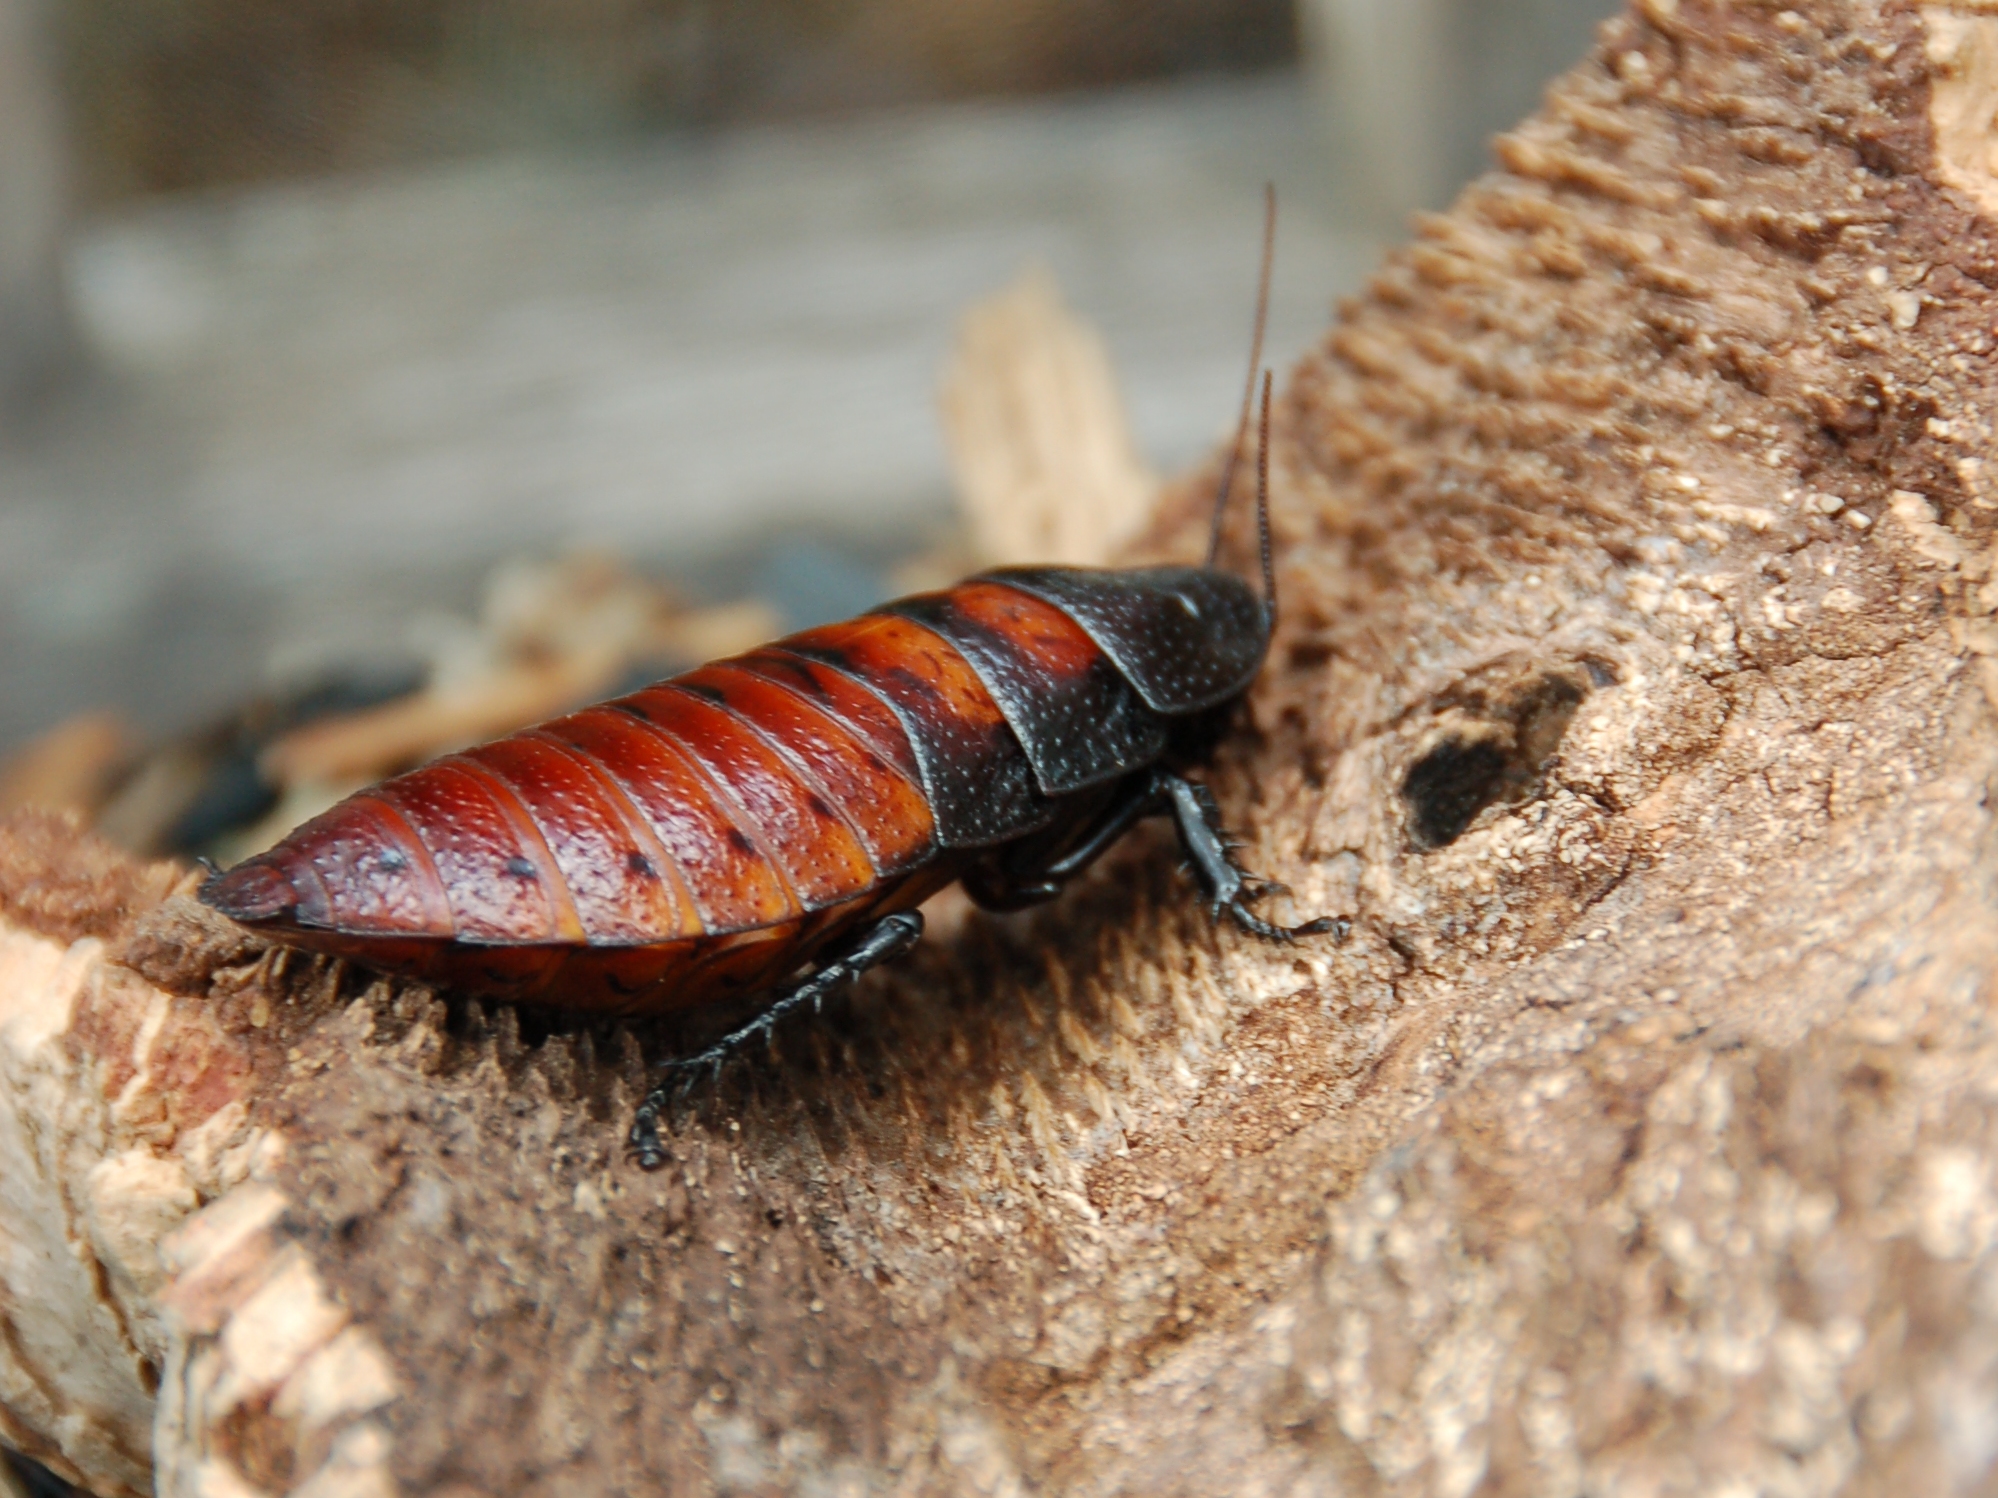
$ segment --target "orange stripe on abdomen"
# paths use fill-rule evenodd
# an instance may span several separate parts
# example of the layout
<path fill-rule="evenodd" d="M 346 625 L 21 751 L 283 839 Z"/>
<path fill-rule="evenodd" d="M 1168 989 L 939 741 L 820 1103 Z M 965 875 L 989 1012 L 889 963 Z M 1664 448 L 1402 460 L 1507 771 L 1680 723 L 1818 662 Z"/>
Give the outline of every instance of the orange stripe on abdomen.
<path fill-rule="evenodd" d="M 754 729 L 693 689 L 672 681 L 634 695 L 625 701 L 676 740 L 744 814 L 807 910 L 852 898 L 872 887 L 878 876 L 858 838 L 827 799 L 800 777 Z"/>
<path fill-rule="evenodd" d="M 880 697 L 897 715 L 917 756 L 941 847 L 964 848 L 991 846 L 1047 824 L 1054 808 L 1038 791 L 1027 756 L 1008 721 L 970 663 L 948 640 L 917 622 L 891 614 L 876 614 L 787 637 L 771 648 L 840 672 Z"/>
<path fill-rule="evenodd" d="M 568 938 L 559 930 L 558 901 L 542 871 L 545 849 L 529 847 L 515 821 L 500 805 L 490 779 L 448 759 L 385 782 L 368 793 L 394 807 L 422 841 L 442 881 L 456 937 L 471 942 L 544 943 Z"/>
<path fill-rule="evenodd" d="M 1005 727 L 1003 716 L 969 664 L 941 637 L 908 620 L 889 615 L 870 615 L 789 636 L 776 646 L 842 667 L 863 681 L 906 704 L 914 697 L 930 705 L 933 725 L 949 724 L 953 733 L 975 742 Z"/>
<path fill-rule="evenodd" d="M 991 582 L 964 582 L 948 590 L 945 595 L 951 607 L 968 620 L 985 627 L 1050 672 L 1062 677 L 1080 677 L 1107 660 L 1100 648 L 1077 623 L 1050 604 L 1022 591 Z"/>
<path fill-rule="evenodd" d="M 660 845 L 675 864 L 708 933 L 715 934 L 768 925 L 803 913 L 784 880 L 747 830 L 738 825 L 729 807 L 718 799 L 706 777 L 675 742 L 642 719 L 626 698 L 547 723 L 539 730 L 580 749 L 605 768 L 650 825 Z"/>
<path fill-rule="evenodd" d="M 751 673 L 805 699 L 865 744 L 886 770 L 917 784 L 922 783 L 918 759 L 900 719 L 882 698 L 860 682 L 830 666 L 769 647 L 721 663 L 734 670 Z"/>
<path fill-rule="evenodd" d="M 887 876 L 917 863 L 934 848 L 934 821 L 914 773 L 899 774 L 872 747 L 800 692 L 726 660 L 677 678 L 676 685 L 713 693 L 722 706 L 760 732 L 764 739 L 790 758 L 812 788 L 823 794 L 861 839 L 878 875 Z"/>
<path fill-rule="evenodd" d="M 465 752 L 465 757 L 500 777 L 510 786 L 533 819 L 560 870 L 585 935 L 592 944 L 625 945 L 666 941 L 700 934 L 702 927 L 673 870 L 659 866 L 664 855 L 650 829 L 630 826 L 617 792 L 584 754 L 555 737 L 528 731 Z"/>

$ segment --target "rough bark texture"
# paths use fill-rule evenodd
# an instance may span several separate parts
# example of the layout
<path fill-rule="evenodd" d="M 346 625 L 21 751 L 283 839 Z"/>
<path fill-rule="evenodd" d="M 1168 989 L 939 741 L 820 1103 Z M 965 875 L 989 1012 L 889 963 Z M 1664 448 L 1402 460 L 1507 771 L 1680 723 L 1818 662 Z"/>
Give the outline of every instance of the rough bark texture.
<path fill-rule="evenodd" d="M 1287 384 L 1275 461 L 1285 609 L 1277 650 L 1215 780 L 1257 866 L 1293 883 L 1297 910 L 1350 913 L 1352 939 L 1275 950 L 1213 929 L 1152 835 L 1037 917 L 961 920 L 834 1015 L 796 1024 L 676 1125 L 669 1169 L 639 1174 L 618 1145 L 654 1035 L 561 1028 L 307 964 L 275 962 L 213 918 L 54 823 L 17 821 L 0 842 L 0 1094 L 27 1129 L 5 1165 L 4 1434 L 113 1492 L 142 1488 L 146 1416 L 162 1493 L 974 1492 L 1443 1494 L 1989 1492 L 1998 1480 L 1998 920 L 1994 386 L 1988 80 L 1998 17 L 1850 0 L 1794 6 L 1649 0 L 1498 149 L 1503 165 L 1394 258 Z M 85 1380 L 20 1328 L 27 1225 L 73 1259 Z M 1188 547 L 1196 490 L 1156 543 Z"/>

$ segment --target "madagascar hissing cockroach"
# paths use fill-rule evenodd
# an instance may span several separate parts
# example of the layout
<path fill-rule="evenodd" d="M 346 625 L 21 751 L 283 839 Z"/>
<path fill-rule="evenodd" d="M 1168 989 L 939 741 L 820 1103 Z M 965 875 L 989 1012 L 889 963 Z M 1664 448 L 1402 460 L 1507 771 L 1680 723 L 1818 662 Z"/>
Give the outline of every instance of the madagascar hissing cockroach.
<path fill-rule="evenodd" d="M 665 1012 L 758 993 L 769 999 L 752 1021 L 669 1072 L 711 1064 L 800 1004 L 817 1004 L 919 939 L 922 902 L 955 880 L 983 907 L 1009 911 L 1049 899 L 1143 818 L 1168 814 L 1209 903 L 1257 936 L 1281 940 L 1335 928 L 1327 919 L 1285 929 L 1255 916 L 1247 903 L 1269 888 L 1237 865 L 1209 791 L 1179 772 L 1205 758 L 1262 665 L 1276 617 L 1267 500 L 1269 377 L 1263 373 L 1257 493 L 1262 592 L 1216 565 L 1228 495 L 1247 432 L 1268 300 L 1273 211 L 1267 228 L 1249 387 L 1215 507 L 1207 565 L 1130 568 L 1005 567 L 802 634 L 426 765 L 362 791 L 202 887 L 206 904 L 286 943 L 445 986 L 571 1010 L 626 1014 Z M 657 1120 L 670 1095 L 665 1081 L 640 1105 L 630 1140 L 642 1166 L 664 1163 Z"/>

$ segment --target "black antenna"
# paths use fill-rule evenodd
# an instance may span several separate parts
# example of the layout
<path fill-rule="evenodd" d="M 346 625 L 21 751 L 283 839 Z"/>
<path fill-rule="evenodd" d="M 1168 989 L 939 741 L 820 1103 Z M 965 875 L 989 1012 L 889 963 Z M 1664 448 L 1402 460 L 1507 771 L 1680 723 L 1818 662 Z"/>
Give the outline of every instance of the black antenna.
<path fill-rule="evenodd" d="M 1249 371 L 1236 432 L 1223 473 L 1213 513 L 1206 566 L 1216 566 L 1221 543 L 1223 522 L 1235 472 L 1241 459 L 1250 421 L 1258 376 L 1261 371 L 1261 355 L 1265 332 L 1272 275 L 1276 218 L 1276 198 L 1273 184 L 1265 183 L 1265 220 L 1261 266 Z"/>
<path fill-rule="evenodd" d="M 1273 626 L 1275 618 L 1276 597 L 1268 503 L 1270 425 L 1272 382 L 1271 372 L 1266 369 L 1262 372 L 1259 439 L 1257 459 L 1257 517 L 1265 613 Z"/>

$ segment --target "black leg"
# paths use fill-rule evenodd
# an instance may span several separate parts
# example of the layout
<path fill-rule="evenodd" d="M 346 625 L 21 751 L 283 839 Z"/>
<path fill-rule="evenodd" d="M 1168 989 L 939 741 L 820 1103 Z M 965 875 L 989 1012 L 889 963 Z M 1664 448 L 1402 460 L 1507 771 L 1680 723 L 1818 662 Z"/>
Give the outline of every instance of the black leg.
<path fill-rule="evenodd" d="M 1234 844 L 1220 824 L 1219 812 L 1210 792 L 1203 786 L 1161 769 L 1155 773 L 1159 788 L 1168 800 L 1182 846 L 1217 919 L 1224 909 L 1243 930 L 1269 940 L 1288 941 L 1299 936 L 1335 932 L 1343 941 L 1349 924 L 1337 918 L 1323 917 L 1289 928 L 1263 921 L 1247 908 L 1248 902 L 1281 888 L 1242 870 L 1232 857 Z"/>
<path fill-rule="evenodd" d="M 628 1140 L 642 1169 L 654 1170 L 666 1163 L 667 1155 L 659 1139 L 658 1118 L 681 1089 L 681 1080 L 705 1068 L 717 1075 L 726 1061 L 742 1043 L 769 1031 L 782 1016 L 808 1003 L 816 1010 L 826 999 L 845 989 L 871 968 L 897 957 L 914 945 L 923 932 L 924 920 L 918 911 L 890 914 L 860 933 L 841 953 L 826 960 L 816 971 L 777 993 L 773 1002 L 753 1019 L 696 1054 L 665 1063 L 662 1080 L 648 1093 L 635 1114 Z"/>
<path fill-rule="evenodd" d="M 1021 909 L 1054 898 L 1068 881 L 1084 870 L 1143 819 L 1168 812 L 1173 816 L 1185 854 L 1217 917 L 1225 910 L 1244 930 L 1269 940 L 1286 941 L 1301 936 L 1335 932 L 1343 940 L 1349 924 L 1327 916 L 1289 928 L 1264 921 L 1247 908 L 1249 902 L 1280 888 L 1241 869 L 1231 856 L 1234 844 L 1220 824 L 1218 808 L 1206 788 L 1159 766 L 1146 773 L 1134 775 L 1099 816 L 1075 847 L 1046 864 L 1014 870 L 1002 864 L 969 870 L 963 881 L 968 894 L 982 908 L 1004 911 Z"/>
<path fill-rule="evenodd" d="M 961 880 L 964 890 L 975 905 L 984 910 L 1002 913 L 1018 911 L 1053 900 L 1062 892 L 1062 884 L 1049 880 L 1017 880 L 1002 871 L 975 865 L 966 871 Z"/>
<path fill-rule="evenodd" d="M 1169 809 L 1156 771 L 1133 776 L 1103 810 L 1075 847 L 1046 864 L 1015 870 L 1002 865 L 972 868 L 961 880 L 969 897 L 982 908 L 1001 912 L 1021 909 L 1056 898 L 1066 883 L 1087 868 L 1140 821 Z"/>
<path fill-rule="evenodd" d="M 1063 883 L 1081 873 L 1142 820 L 1162 813 L 1167 809 L 1159 779 L 1160 772 L 1154 771 L 1149 776 L 1134 777 L 1104 811 L 1079 845 L 1047 866 L 1043 873 L 1051 880 Z"/>

